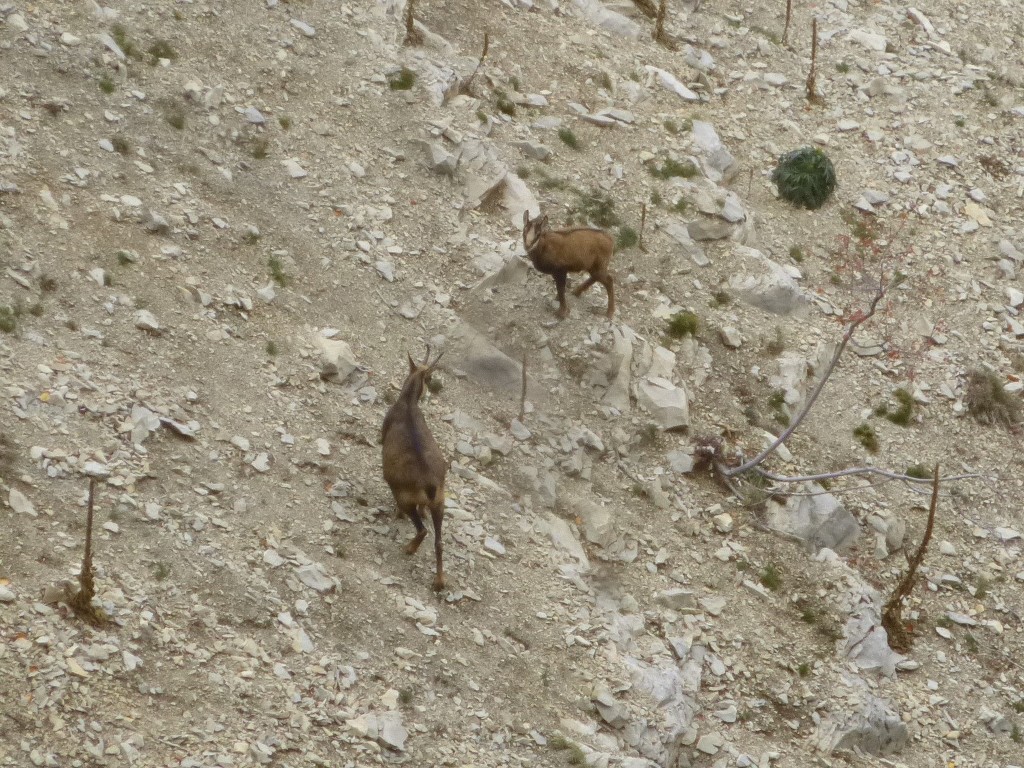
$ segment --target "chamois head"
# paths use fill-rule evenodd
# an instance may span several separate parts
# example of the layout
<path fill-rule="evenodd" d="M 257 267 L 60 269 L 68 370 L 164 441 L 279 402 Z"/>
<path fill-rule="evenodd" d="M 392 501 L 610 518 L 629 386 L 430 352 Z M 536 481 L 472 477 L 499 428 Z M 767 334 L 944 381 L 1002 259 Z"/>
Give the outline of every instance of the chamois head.
<path fill-rule="evenodd" d="M 422 363 L 416 363 L 409 353 L 407 353 L 409 364 L 409 372 L 407 376 L 407 385 L 410 381 L 415 380 L 416 400 L 421 396 L 423 385 L 430 380 L 430 378 L 444 354 L 444 349 L 439 353 L 432 363 L 429 362 L 431 351 L 429 343 L 426 347 L 426 354 Z"/>
<path fill-rule="evenodd" d="M 524 224 L 523 235 L 524 248 L 529 251 L 536 245 L 542 235 L 548 228 L 548 219 L 547 215 L 539 215 L 531 220 L 529 215 L 529 211 L 525 209 L 523 219 Z"/>

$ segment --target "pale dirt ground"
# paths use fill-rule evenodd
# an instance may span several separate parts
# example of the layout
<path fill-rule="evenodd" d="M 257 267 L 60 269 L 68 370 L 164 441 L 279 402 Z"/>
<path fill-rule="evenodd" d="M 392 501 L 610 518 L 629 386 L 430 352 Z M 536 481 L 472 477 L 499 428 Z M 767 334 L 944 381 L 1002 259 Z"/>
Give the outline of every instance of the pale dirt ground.
<path fill-rule="evenodd" d="M 397 48 L 401 30 L 368 2 L 343 5 L 310 0 L 268 10 L 260 3 L 119 4 L 120 21 L 141 47 L 166 37 L 179 55 L 169 68 L 131 61 L 124 85 L 92 36 L 102 29 L 85 3 L 18 4 L 28 35 L 0 27 L 0 179 L 18 184 L 20 195 L 0 193 L 0 259 L 31 286 L 0 280 L 0 305 L 32 307 L 0 341 L 4 385 L 5 483 L 29 496 L 39 517 L 4 512 L 0 576 L 19 598 L 0 607 L 0 671 L 8 693 L 0 704 L 0 765 L 24 765 L 34 749 L 63 765 L 251 764 L 256 741 L 274 746 L 273 764 L 563 765 L 567 758 L 529 735 L 557 733 L 560 717 L 588 718 L 592 683 L 624 676 L 604 649 L 590 598 L 558 575 L 564 556 L 532 529 L 517 464 L 538 463 L 570 423 L 638 436 L 647 421 L 639 411 L 612 424 L 579 374 L 596 352 L 590 329 L 606 330 L 600 287 L 572 305 L 571 319 L 554 325 L 552 282 L 536 275 L 484 305 L 466 289 L 478 279 L 476 237 L 500 243 L 520 237 L 503 212 L 459 214 L 459 184 L 429 172 L 418 144 L 430 119 L 442 117 L 466 132 L 479 126 L 474 108 L 456 111 L 388 89 L 378 76 L 425 53 Z M 656 189 L 671 202 L 669 185 L 646 174 L 637 153 L 684 150 L 689 138 L 662 125 L 699 117 L 713 124 L 742 167 L 730 185 L 754 216 L 762 252 L 803 272 L 802 285 L 846 309 L 871 298 L 867 281 L 837 267 L 844 212 L 869 186 L 891 195 L 879 217 L 889 233 L 911 212 L 893 247 L 910 279 L 865 335 L 890 341 L 889 355 L 845 358 L 817 409 L 790 443 L 798 473 L 872 462 L 899 470 L 916 463 L 995 477 L 948 487 L 935 535 L 958 554 L 928 556 L 930 588 L 917 592 L 919 671 L 877 685 L 914 723 L 915 740 L 896 760 L 910 766 L 1019 764 L 1022 746 L 977 722 L 982 705 L 1012 716 L 1022 700 L 1019 544 L 980 536 L 998 526 L 1022 528 L 1019 434 L 966 419 L 935 388 L 982 364 L 1011 377 L 1022 359 L 1000 316 L 1007 284 L 994 263 L 1002 237 L 1020 243 L 1020 77 L 1022 7 L 1008 3 L 934 3 L 924 9 L 954 52 L 911 58 L 923 35 L 897 4 L 850 5 L 851 26 L 884 31 L 895 49 L 890 81 L 907 95 L 858 102 L 854 85 L 870 79 L 880 57 L 841 37 L 822 45 L 818 82 L 825 106 L 805 105 L 808 10 L 796 9 L 792 51 L 768 41 L 782 30 L 777 11 L 728 2 L 676 19 L 672 30 L 716 56 L 711 83 L 727 92 L 692 106 L 655 87 L 641 104 L 614 103 L 637 114 L 636 127 L 614 130 L 570 122 L 585 147 L 577 154 L 528 124 L 543 113 L 567 117 L 566 100 L 604 107 L 600 73 L 624 81 L 648 63 L 688 73 L 680 58 L 649 42 L 610 39 L 570 17 L 510 10 L 497 1 L 420 2 L 419 18 L 468 56 L 476 56 L 484 28 L 492 38 L 485 72 L 494 83 L 552 92 L 547 110 L 523 110 L 490 133 L 511 168 L 537 168 L 512 143 L 532 135 L 556 150 L 544 172 L 583 187 L 608 180 L 606 154 L 625 169 L 610 191 L 627 224 Z M 741 752 L 779 751 L 778 765 L 808 765 L 814 710 L 830 700 L 844 670 L 831 634 L 844 618 L 829 613 L 835 575 L 787 542 L 749 526 L 747 512 L 705 475 L 673 477 L 667 489 L 680 505 L 658 510 L 608 455 L 594 457 L 593 481 L 560 477 L 562 497 L 589 496 L 612 504 L 617 527 L 641 543 L 636 563 L 604 563 L 591 547 L 595 589 L 636 598 L 653 637 L 660 636 L 652 596 L 683 571 L 694 591 L 726 597 L 727 608 L 704 627 L 731 670 L 701 693 L 703 706 L 725 697 L 740 701 L 741 722 L 720 729 Z M 549 393 L 527 420 L 535 443 L 479 470 L 510 495 L 451 476 L 446 559 L 452 590 L 473 594 L 450 603 L 431 594 L 428 548 L 409 561 L 399 551 L 412 527 L 395 517 L 379 468 L 378 426 L 406 368 L 405 357 L 458 318 L 469 320 L 509 353 L 549 346 L 554 360 L 536 373 Z M 711 244 L 707 269 L 683 261 L 660 228 L 676 214 L 651 205 L 643 251 L 617 253 L 618 321 L 657 341 L 665 324 L 652 314 L 661 294 L 699 314 L 713 370 L 692 396 L 690 436 L 725 433 L 749 452 L 762 442 L 743 409 L 766 410 L 773 357 L 764 347 L 780 327 L 788 349 L 811 354 L 842 327 L 814 309 L 805 319 L 778 318 L 711 296 L 733 273 L 729 245 Z M 99 588 L 123 625 L 98 632 L 35 603 L 43 588 L 75 575 L 80 562 L 85 481 L 74 471 L 49 479 L 32 446 L 117 465 L 124 485 L 101 487 L 98 520 L 117 524 L 95 536 Z M 776 201 L 767 177 L 778 153 L 825 134 L 841 180 L 835 199 L 813 215 Z M 456 408 L 502 434 L 519 406 L 447 371 L 424 411 L 450 457 L 459 431 L 446 419 Z M 369 405 L 320 380 L 310 337 L 320 327 L 338 328 L 367 369 L 379 398 Z M 344 724 L 391 690 L 399 691 L 409 739 L 405 758 L 351 734 Z M 873 418 L 882 449 L 871 457 L 851 432 L 896 386 L 930 385 L 920 422 L 904 428 Z M 137 453 L 121 429 L 134 403 L 203 425 L 194 442 L 159 429 Z M 893 485 L 846 497 L 861 520 L 881 506 L 906 518 L 912 542 L 924 526 L 920 496 Z M 267 548 L 319 561 L 340 586 L 320 596 L 263 559 Z M 386 283 L 345 245 L 377 229 L 399 246 L 396 283 Z M 644 478 L 689 436 L 665 435 L 633 445 L 623 464 Z M 910 134 L 932 142 L 910 185 L 891 180 L 889 157 Z M 884 590 L 906 563 L 899 554 L 879 564 L 867 536 L 848 561 Z M 724 539 L 708 521 L 717 504 L 732 513 L 744 559 L 723 564 L 712 556 Z M 952 643 L 932 630 L 945 610 L 981 611 L 1003 628 L 953 629 Z M 966 190 L 982 188 L 994 226 L 961 235 Z M 784 587 L 767 601 L 740 584 L 770 563 L 782 570 Z M 229 100 L 211 112 L 182 96 L 187 81 L 223 86 Z M 150 235 L 121 195 L 133 195 L 172 222 L 169 235 Z M 255 297 L 277 251 L 291 282 L 269 304 Z M 450 310 L 430 300 L 416 321 L 402 319 L 387 302 L 450 292 Z M 942 182 L 955 185 L 953 216 L 914 212 Z M 270 471 L 258 474 L 228 440 L 238 434 L 274 457 Z M 107 643 L 117 653 L 78 675 L 63 660 Z M 290 610 L 315 647 L 300 655 L 277 615 Z M 922 313 L 948 336 L 946 345 L 927 348 L 912 324 Z M 407 597 L 436 612 L 433 638 L 406 615 Z M 790 78 L 782 90 L 743 80 L 761 67 Z M 141 306 L 159 318 L 165 332 L 149 336 L 132 325 Z M 986 90 L 952 93 L 966 71 L 991 75 Z M 536 191 L 555 221 L 564 217 L 564 193 Z M 255 300 L 251 313 L 223 305 L 229 286 Z M 727 350 L 715 331 L 726 324 L 742 331 L 742 348 Z M 119 133 L 130 141 L 130 154 L 107 153 L 96 143 Z M 265 129 L 249 126 L 234 108 L 252 106 L 268 117 Z M 183 107 L 187 125 L 177 131 L 163 119 L 167 102 Z M 341 487 L 349 522 L 335 518 L 327 491 Z M 497 115 L 490 81 L 480 80 L 481 110 Z M 363 221 L 366 205 L 392 209 L 391 221 Z M 294 157 L 310 176 L 289 180 L 280 162 Z M 114 661 L 123 649 L 144 661 L 133 673 Z M 950 573 L 984 594 L 934 584 Z M 503 557 L 484 550 L 482 531 L 505 544 Z M 291 15 L 317 28 L 311 40 L 287 24 Z M 190 284 L 216 297 L 205 309 L 188 294 Z M 799 621 L 808 600 L 824 618 L 813 625 Z M 113 284 L 100 288 L 87 272 L 99 265 Z M 858 119 L 861 130 L 836 132 L 840 117 Z M 986 171 L 987 157 L 1001 158 L 1007 174 Z M 156 522 L 142 514 L 148 501 L 163 507 Z M 268 140 L 266 159 L 252 157 L 259 136 Z M 104 74 L 118 82 L 109 96 L 97 86 Z M 927 80 L 899 77 L 902 68 L 932 74 Z M 947 153 L 959 158 L 956 170 L 934 162 Z M 118 251 L 136 252 L 137 264 L 119 264 Z M 38 193 L 46 187 L 58 202 L 52 211 Z M 330 456 L 317 454 L 315 439 L 330 441 Z M 82 38 L 77 45 L 60 44 L 63 30 Z M 567 633 L 596 640 L 566 647 Z M 664 547 L 668 565 L 646 568 Z"/>

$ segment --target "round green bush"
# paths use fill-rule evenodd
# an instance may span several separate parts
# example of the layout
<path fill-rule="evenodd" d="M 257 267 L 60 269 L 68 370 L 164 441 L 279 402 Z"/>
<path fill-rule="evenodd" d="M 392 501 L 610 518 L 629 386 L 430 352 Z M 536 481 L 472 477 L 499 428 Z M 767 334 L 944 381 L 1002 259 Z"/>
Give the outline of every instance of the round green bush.
<path fill-rule="evenodd" d="M 772 174 L 772 181 L 777 185 L 780 195 L 785 199 L 797 205 L 813 210 L 821 207 L 836 188 L 836 176 L 834 166 L 830 160 L 819 148 L 805 147 L 784 154 L 780 159 Z"/>

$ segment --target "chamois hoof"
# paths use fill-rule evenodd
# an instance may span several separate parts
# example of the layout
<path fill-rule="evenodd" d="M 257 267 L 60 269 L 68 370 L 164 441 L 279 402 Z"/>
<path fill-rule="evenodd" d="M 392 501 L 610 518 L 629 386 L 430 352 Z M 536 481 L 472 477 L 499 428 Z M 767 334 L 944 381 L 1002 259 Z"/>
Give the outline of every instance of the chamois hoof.
<path fill-rule="evenodd" d="M 408 543 L 403 549 L 406 555 L 413 555 L 417 552 L 420 545 L 423 539 L 422 537 L 417 537 Z"/>
<path fill-rule="evenodd" d="M 569 311 L 568 308 L 562 308 L 557 310 L 555 314 L 557 319 L 562 320 L 566 319 L 569 315 Z"/>
<path fill-rule="evenodd" d="M 444 589 L 446 585 L 446 579 L 444 573 L 436 574 L 432 584 L 432 589 L 435 591 L 440 591 Z"/>

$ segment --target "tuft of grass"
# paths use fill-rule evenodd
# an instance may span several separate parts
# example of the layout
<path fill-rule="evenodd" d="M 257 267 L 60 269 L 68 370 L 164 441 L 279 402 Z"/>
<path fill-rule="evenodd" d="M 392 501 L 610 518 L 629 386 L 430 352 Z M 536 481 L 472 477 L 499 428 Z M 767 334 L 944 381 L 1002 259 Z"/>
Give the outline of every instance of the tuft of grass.
<path fill-rule="evenodd" d="M 817 620 L 817 617 L 813 609 L 805 608 L 801 613 L 801 621 L 807 624 L 815 624 Z"/>
<path fill-rule="evenodd" d="M 484 123 L 488 121 L 488 115 L 481 109 L 477 109 L 476 116 L 479 122 Z"/>
<path fill-rule="evenodd" d="M 115 23 L 111 29 L 111 36 L 122 51 L 127 57 L 139 60 L 143 59 L 143 53 L 130 38 L 126 28 L 123 24 Z"/>
<path fill-rule="evenodd" d="M 615 210 L 615 204 L 611 196 L 595 189 L 589 192 L 574 190 L 578 199 L 571 212 L 573 216 L 581 219 L 586 222 L 590 222 L 600 227 L 609 228 L 619 225 L 620 219 Z"/>
<path fill-rule="evenodd" d="M 111 139 L 111 143 L 115 150 L 118 154 L 126 155 L 130 153 L 132 148 L 130 140 L 122 134 L 115 134 Z"/>
<path fill-rule="evenodd" d="M 847 74 L 850 70 L 850 65 L 846 62 L 838 62 L 836 65 L 836 70 L 841 74 Z"/>
<path fill-rule="evenodd" d="M 990 583 L 988 579 L 984 577 L 979 577 L 975 585 L 975 592 L 974 597 L 980 600 L 984 599 L 988 594 Z"/>
<path fill-rule="evenodd" d="M 183 130 L 186 123 L 186 115 L 184 106 L 176 101 L 169 101 L 164 103 L 163 114 L 165 121 L 177 130 Z"/>
<path fill-rule="evenodd" d="M 388 85 L 391 90 L 411 90 L 416 81 L 416 73 L 407 67 L 403 66 L 399 71 L 388 77 Z"/>
<path fill-rule="evenodd" d="M 772 591 L 778 591 L 782 585 L 782 577 L 778 568 L 772 564 L 768 564 L 762 571 L 760 575 L 760 582 L 763 586 Z"/>
<path fill-rule="evenodd" d="M 918 479 L 927 479 L 932 477 L 932 472 L 921 464 L 914 464 L 906 468 L 904 472 L 905 475 Z"/>
<path fill-rule="evenodd" d="M 158 38 L 151 43 L 146 52 L 150 55 L 150 64 L 155 65 L 162 59 L 167 59 L 171 61 L 177 60 L 178 54 L 168 40 L 162 38 Z"/>
<path fill-rule="evenodd" d="M 267 340 L 265 347 L 266 354 L 270 357 L 275 357 L 279 352 L 278 346 L 274 340 Z"/>
<path fill-rule="evenodd" d="M 154 578 L 158 581 L 166 580 L 171 575 L 171 566 L 165 562 L 161 561 L 154 564 L 153 571 Z"/>
<path fill-rule="evenodd" d="M 548 746 L 555 751 L 563 751 L 568 749 L 573 745 L 571 741 L 560 735 L 554 735 L 548 741 Z"/>
<path fill-rule="evenodd" d="M 856 439 L 871 453 L 876 453 L 879 449 L 879 444 L 877 436 L 873 428 L 865 422 L 854 428 L 853 433 Z"/>
<path fill-rule="evenodd" d="M 117 263 L 121 266 L 127 266 L 133 263 L 134 261 L 132 254 L 127 251 L 123 250 L 119 250 L 116 254 Z"/>
<path fill-rule="evenodd" d="M 786 350 L 786 342 L 784 334 L 781 327 L 776 326 L 774 337 L 765 342 L 765 351 L 772 356 L 779 356 Z"/>
<path fill-rule="evenodd" d="M 912 396 L 910 392 L 902 388 L 898 388 L 893 394 L 898 404 L 896 410 L 886 412 L 885 417 L 891 422 L 900 426 L 906 426 L 910 424 L 912 419 L 915 404 Z"/>
<path fill-rule="evenodd" d="M 579 151 L 581 147 L 580 141 L 573 131 L 567 127 L 559 128 L 558 135 L 559 139 L 566 145 L 572 149 Z"/>
<path fill-rule="evenodd" d="M 1024 737 L 1018 724 L 1014 723 L 1011 730 L 1010 736 L 1011 740 L 1017 743 L 1024 742 Z M 978 643 L 975 639 L 975 645 Z M 968 636 L 972 638 L 973 640 L 973 636 Z"/>
<path fill-rule="evenodd" d="M 678 125 L 672 119 L 667 119 L 663 122 L 663 126 L 668 133 L 674 134 L 678 134 L 679 130 Z"/>
<path fill-rule="evenodd" d="M 399 693 L 399 701 L 402 705 L 407 706 L 411 704 L 413 700 L 413 695 L 411 690 L 407 689 L 402 689 Z"/>
<path fill-rule="evenodd" d="M 444 386 L 442 378 L 436 372 L 426 380 L 426 388 L 433 394 L 438 394 L 443 390 Z"/>
<path fill-rule="evenodd" d="M 507 98 L 505 97 L 499 97 L 496 103 L 498 111 L 509 116 L 516 116 L 516 104 Z"/>
<path fill-rule="evenodd" d="M 647 162 L 647 167 L 650 174 L 655 177 L 661 179 L 669 179 L 674 177 L 691 178 L 697 175 L 699 171 L 697 167 L 690 161 L 681 162 L 668 157 L 660 167 L 653 161 Z"/>
<path fill-rule="evenodd" d="M 58 281 L 51 275 L 47 273 L 42 273 L 39 278 L 40 290 L 44 293 L 51 293 L 56 291 L 58 287 Z"/>
<path fill-rule="evenodd" d="M 961 128 L 965 127 L 966 123 L 966 119 L 962 117 L 958 117 L 954 119 L 954 125 Z"/>
<path fill-rule="evenodd" d="M 41 317 L 44 313 L 44 308 L 42 303 L 37 301 L 30 306 L 28 310 L 29 314 L 35 317 Z"/>
<path fill-rule="evenodd" d="M 605 71 L 601 71 L 597 76 L 596 80 L 599 86 L 603 88 L 607 92 L 611 93 L 613 89 L 613 84 L 610 75 Z"/>
<path fill-rule="evenodd" d="M 699 329 L 699 318 L 695 313 L 688 311 L 680 311 L 671 317 L 667 322 L 666 332 L 673 338 L 679 339 L 688 336 L 695 336 Z"/>
<path fill-rule="evenodd" d="M 807 662 L 803 662 L 798 665 L 797 672 L 801 678 L 805 678 L 809 676 L 811 672 L 811 664 Z"/>
<path fill-rule="evenodd" d="M 825 153 L 819 149 L 807 146 L 798 149 L 781 156 L 771 178 L 778 188 L 780 196 L 792 203 L 811 210 L 819 209 L 834 191 L 836 186 L 836 175 L 834 166 Z"/>
<path fill-rule="evenodd" d="M 651 192 L 650 196 L 650 200 L 652 204 L 657 206 L 662 204 L 663 200 L 662 195 L 656 190 Z"/>
<path fill-rule="evenodd" d="M 671 209 L 672 210 L 678 213 L 683 214 L 688 210 L 688 204 L 684 197 L 680 196 L 674 204 Z"/>
<path fill-rule="evenodd" d="M 8 306 L 0 307 L 0 332 L 9 334 L 15 332 L 17 325 L 17 317 L 14 309 Z"/>
<path fill-rule="evenodd" d="M 290 277 L 284 271 L 282 262 L 275 256 L 271 256 L 268 261 L 268 265 L 272 278 L 279 286 L 284 287 L 288 285 L 290 281 Z"/>
<path fill-rule="evenodd" d="M 728 306 L 732 301 L 731 295 L 723 289 L 718 289 L 712 295 L 712 302 L 714 306 L 721 307 Z"/>
<path fill-rule="evenodd" d="M 104 73 L 99 80 L 99 87 L 102 92 L 106 94 L 112 94 L 116 89 L 116 85 L 113 79 L 108 75 Z"/>
<path fill-rule="evenodd" d="M 968 413 L 979 422 L 989 424 L 1002 424 L 1006 426 L 1012 426 L 1020 421 L 1021 409 L 1019 401 L 1004 390 L 1001 377 L 994 373 L 979 369 L 975 369 L 968 374 L 967 384 L 964 400 Z"/>
<path fill-rule="evenodd" d="M 287 116 L 281 116 L 277 119 L 280 126 L 284 131 L 288 131 L 292 126 L 292 119 Z"/>
<path fill-rule="evenodd" d="M 615 245 L 617 250 L 622 250 L 634 247 L 639 243 L 639 236 L 635 229 L 629 226 L 621 226 L 618 232 Z"/>
<path fill-rule="evenodd" d="M 789 250 L 789 255 L 792 259 L 798 263 L 802 263 L 805 259 L 805 255 L 801 247 L 797 245 L 792 245 Z"/>
<path fill-rule="evenodd" d="M 509 84 L 515 92 L 521 92 L 521 82 L 518 77 L 514 75 L 509 78 Z"/>
<path fill-rule="evenodd" d="M 265 137 L 254 137 L 250 144 L 250 152 L 253 158 L 259 160 L 265 159 L 269 153 L 269 140 Z"/>
<path fill-rule="evenodd" d="M 790 415 L 786 407 L 785 400 L 785 392 L 781 389 L 776 389 L 769 395 L 767 403 L 775 422 L 784 427 L 789 425 L 790 419 Z"/>

